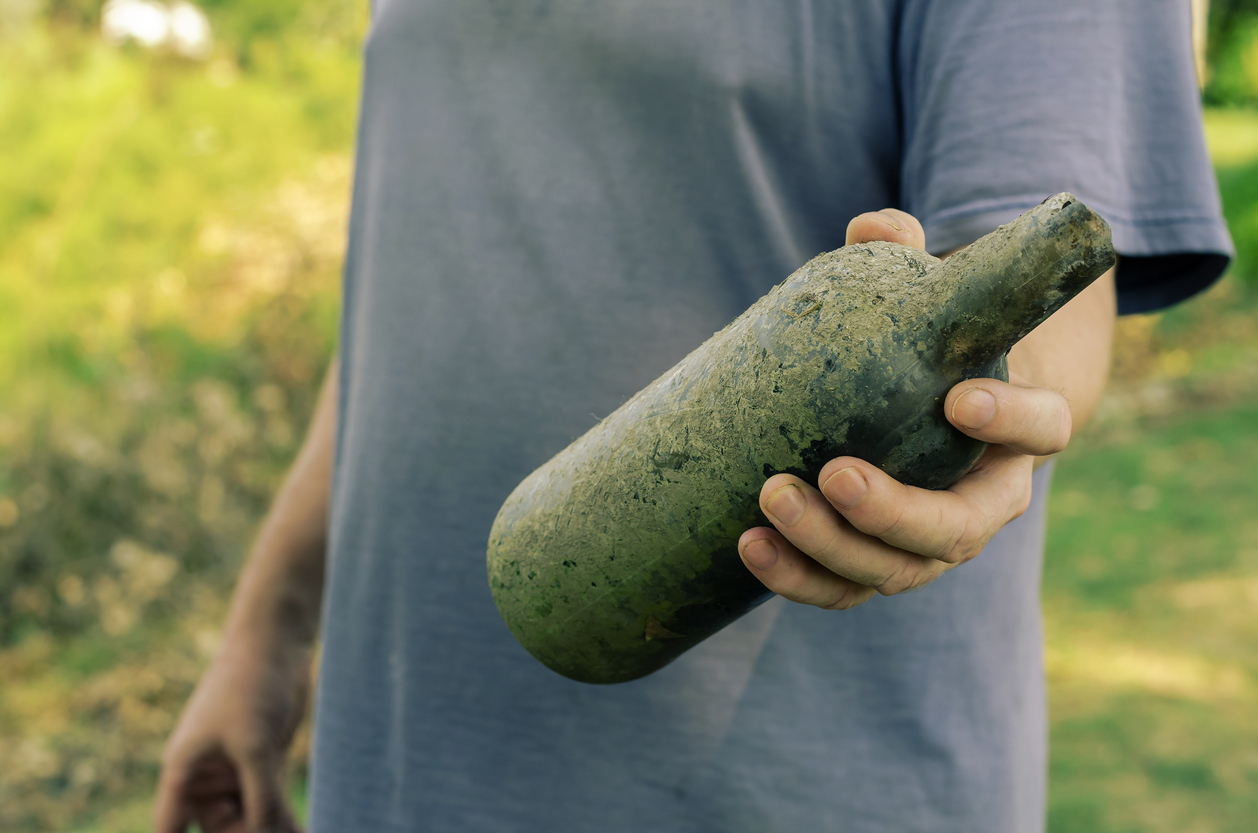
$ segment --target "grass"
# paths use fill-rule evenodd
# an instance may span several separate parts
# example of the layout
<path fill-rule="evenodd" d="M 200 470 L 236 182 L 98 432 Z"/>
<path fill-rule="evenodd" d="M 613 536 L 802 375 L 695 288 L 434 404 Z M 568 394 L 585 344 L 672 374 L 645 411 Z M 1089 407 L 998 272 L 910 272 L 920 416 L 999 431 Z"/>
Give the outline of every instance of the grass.
<path fill-rule="evenodd" d="M 162 743 L 217 641 L 230 585 L 255 524 L 294 450 L 334 338 L 363 9 L 331 0 L 270 4 L 217 0 L 208 4 L 222 38 L 213 59 L 200 64 L 103 45 L 89 29 L 37 21 L 18 37 L 0 32 L 0 143 L 16 164 L 0 165 L 0 830 L 114 833 L 147 830 L 150 795 Z M 1113 387 L 1092 428 L 1062 457 L 1055 480 L 1044 587 L 1052 725 L 1050 830 L 1089 833 L 1132 831 L 1250 831 L 1258 827 L 1258 501 L 1253 473 L 1258 463 L 1258 229 L 1258 113 L 1236 110 L 1208 112 L 1208 136 L 1239 255 L 1232 277 L 1210 293 L 1162 315 L 1122 321 Z M 295 753 L 294 801 L 304 807 L 303 757 L 310 739 L 301 733 Z"/>
<path fill-rule="evenodd" d="M 1076 444 L 1060 462 L 1053 495 L 1044 587 L 1052 718 L 1051 831 L 1250 831 L 1258 819 L 1258 546 L 1257 488 L 1254 475 L 1258 462 L 1258 391 L 1251 391 L 1226 410 L 1172 415 L 1140 422 L 1116 438 Z"/>
<path fill-rule="evenodd" d="M 1247 520 L 1255 495 L 1254 469 L 1258 462 L 1258 407 L 1257 403 L 1218 413 L 1208 413 L 1155 424 L 1099 447 L 1083 442 L 1061 462 L 1061 475 L 1058 479 L 1050 546 L 1057 557 L 1045 578 L 1047 598 L 1069 600 L 1082 611 L 1100 606 L 1108 610 L 1134 611 L 1142 594 L 1158 583 L 1184 581 L 1235 568 L 1246 538 L 1258 546 L 1258 526 Z"/>

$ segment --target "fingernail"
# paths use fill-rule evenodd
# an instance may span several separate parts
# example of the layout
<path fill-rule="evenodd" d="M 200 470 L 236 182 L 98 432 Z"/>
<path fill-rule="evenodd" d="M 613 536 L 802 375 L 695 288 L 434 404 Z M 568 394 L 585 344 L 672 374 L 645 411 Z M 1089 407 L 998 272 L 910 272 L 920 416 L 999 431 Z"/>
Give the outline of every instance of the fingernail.
<path fill-rule="evenodd" d="M 830 477 L 822 486 L 822 492 L 830 501 L 844 508 L 852 508 L 858 505 L 863 499 L 868 489 L 867 483 L 862 473 L 856 468 L 850 467 L 841 470 Z"/>
<path fill-rule="evenodd" d="M 750 541 L 743 549 L 743 557 L 748 564 L 759 570 L 765 571 L 771 569 L 778 559 L 778 550 L 772 541 L 763 538 Z"/>
<path fill-rule="evenodd" d="M 970 429 L 978 429 L 987 425 L 994 417 L 997 405 L 996 401 L 992 394 L 982 388 L 973 388 L 959 396 L 954 403 L 952 411 L 952 420 L 956 425 Z"/>
<path fill-rule="evenodd" d="M 779 488 L 771 494 L 767 502 L 768 512 L 784 525 L 791 526 L 798 522 L 802 517 L 806 508 L 806 502 L 796 485 L 790 484 Z"/>
<path fill-rule="evenodd" d="M 883 210 L 876 213 L 884 220 L 884 222 L 896 231 L 905 231 L 904 226 L 899 222 L 897 218 Z"/>

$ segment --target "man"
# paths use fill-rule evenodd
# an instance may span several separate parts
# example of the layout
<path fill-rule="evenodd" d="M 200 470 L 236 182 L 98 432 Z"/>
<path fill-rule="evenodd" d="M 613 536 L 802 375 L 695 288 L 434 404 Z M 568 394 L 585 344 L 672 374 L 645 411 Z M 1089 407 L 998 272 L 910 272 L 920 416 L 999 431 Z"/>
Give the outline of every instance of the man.
<path fill-rule="evenodd" d="M 649 0 L 617 3 L 381 0 L 368 42 L 339 366 L 331 370 L 308 438 L 240 579 L 223 644 L 169 742 L 157 804 L 158 830 L 272 830 L 290 826 L 282 795 L 282 758 L 300 714 L 322 596 L 323 648 L 316 713 L 310 826 L 317 831 L 437 830 L 570 831 L 1037 831 L 1044 821 L 1045 727 L 1037 594 L 1048 467 L 1032 474 L 1032 458 L 1057 452 L 1089 414 L 1103 388 L 1114 309 L 1147 310 L 1183 299 L 1219 275 L 1230 247 L 1202 142 L 1185 5 L 1170 3 L 878 0 L 787 4 Z M 833 461 L 814 485 L 783 474 L 768 479 L 760 499 L 775 528 L 747 531 L 739 545 L 744 563 L 774 591 L 805 606 L 773 600 L 650 678 L 607 688 L 562 680 L 526 656 L 497 617 L 484 580 L 484 543 L 497 506 L 520 479 L 729 321 L 811 255 L 847 242 L 884 239 L 944 252 L 960 247 L 1058 190 L 1072 190 L 1110 221 L 1123 262 L 1014 350 L 1012 384 L 974 380 L 951 392 L 944 408 L 957 428 L 996 445 L 973 472 L 946 493 L 908 491 L 861 461 Z"/>

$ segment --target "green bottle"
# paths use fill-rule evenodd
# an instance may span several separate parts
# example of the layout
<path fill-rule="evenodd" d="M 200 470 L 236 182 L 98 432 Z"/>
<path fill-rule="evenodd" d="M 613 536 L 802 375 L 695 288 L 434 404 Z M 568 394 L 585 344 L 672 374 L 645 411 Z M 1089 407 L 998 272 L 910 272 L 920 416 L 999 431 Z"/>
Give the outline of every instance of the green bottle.
<path fill-rule="evenodd" d="M 525 479 L 503 503 L 487 545 L 489 581 L 498 609 L 514 635 L 533 656 L 560 674 L 588 683 L 615 683 L 650 674 L 772 595 L 741 563 L 735 544 L 745 529 L 768 524 L 757 504 L 760 487 L 775 472 L 791 472 L 812 483 L 828 460 L 849 455 L 869 461 L 904 483 L 932 489 L 946 488 L 970 468 L 986 447 L 951 427 L 943 412 L 944 397 L 957 382 L 976 377 L 1007 379 L 1006 354 L 1009 348 L 1115 263 L 1106 222 L 1071 195 L 1059 194 L 945 261 L 901 245 L 879 242 L 854 245 L 816 257 L 645 389 Z"/>

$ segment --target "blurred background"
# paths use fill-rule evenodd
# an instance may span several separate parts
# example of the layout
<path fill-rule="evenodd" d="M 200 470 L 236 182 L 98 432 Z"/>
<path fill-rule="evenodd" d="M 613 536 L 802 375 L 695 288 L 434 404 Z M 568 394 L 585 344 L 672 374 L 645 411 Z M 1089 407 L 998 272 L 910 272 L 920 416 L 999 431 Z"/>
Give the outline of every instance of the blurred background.
<path fill-rule="evenodd" d="M 365 0 L 110 0 L 0 0 L 0 831 L 145 831 L 162 743 L 217 642 L 228 593 L 256 525 L 300 439 L 335 337 L 359 75 L 359 49 L 368 14 Z M 1164 314 L 1122 320 L 1112 386 L 1096 421 L 1061 459 L 1054 489 L 1045 582 L 1052 735 L 1050 831 L 1251 832 L 1258 828 L 1258 160 L 1258 0 L 1214 0 L 1203 72 L 1207 133 L 1239 255 L 1227 278 L 1208 293 Z M 304 806 L 304 731 L 294 751 L 292 793 Z"/>

